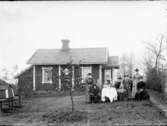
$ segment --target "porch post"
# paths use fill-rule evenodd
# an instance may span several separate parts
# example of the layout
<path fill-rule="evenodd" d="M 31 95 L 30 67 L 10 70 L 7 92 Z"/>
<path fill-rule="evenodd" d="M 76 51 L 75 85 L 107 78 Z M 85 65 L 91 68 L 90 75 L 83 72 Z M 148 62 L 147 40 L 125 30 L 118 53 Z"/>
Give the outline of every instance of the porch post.
<path fill-rule="evenodd" d="M 36 77 L 36 75 L 35 64 L 33 67 L 33 91 L 37 90 L 36 89 L 36 79 L 35 81 Z"/>
<path fill-rule="evenodd" d="M 101 84 L 102 86 L 102 65 L 99 65 L 99 81 Z"/>
<path fill-rule="evenodd" d="M 113 84 L 114 84 L 116 80 L 117 82 L 117 76 L 118 70 L 116 68 L 112 68 L 112 76 Z"/>
<path fill-rule="evenodd" d="M 61 90 L 61 66 L 59 64 L 58 69 L 59 81 L 59 90 Z"/>
<path fill-rule="evenodd" d="M 111 70 L 112 72 L 111 77 L 112 75 L 111 79 L 112 77 L 112 82 L 114 85 L 115 77 L 115 71 L 113 67 Z"/>
<path fill-rule="evenodd" d="M 74 64 L 72 67 L 72 89 L 74 89 L 74 83 L 75 85 L 74 80 Z"/>
<path fill-rule="evenodd" d="M 81 78 L 82 78 L 81 82 L 83 83 L 84 82 L 83 77 L 83 66 L 81 66 Z"/>

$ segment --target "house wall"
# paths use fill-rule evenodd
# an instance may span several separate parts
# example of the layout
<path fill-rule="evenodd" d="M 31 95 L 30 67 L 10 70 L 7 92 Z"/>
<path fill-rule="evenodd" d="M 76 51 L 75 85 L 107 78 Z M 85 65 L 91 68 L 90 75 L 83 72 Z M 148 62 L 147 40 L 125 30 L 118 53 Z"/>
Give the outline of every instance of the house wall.
<path fill-rule="evenodd" d="M 35 74 L 36 81 L 35 79 L 36 85 L 36 90 L 54 90 L 58 88 L 58 66 L 56 65 L 46 65 L 48 66 L 44 65 L 37 65 L 35 66 L 36 76 Z M 52 67 L 52 79 L 53 83 L 52 84 L 46 83 L 42 83 L 42 67 Z"/>
<path fill-rule="evenodd" d="M 35 67 L 36 75 L 36 90 L 53 90 L 58 89 L 59 82 L 58 79 L 58 66 L 56 65 L 50 65 L 46 66 L 42 65 L 38 65 Z M 42 67 L 50 67 L 54 68 L 52 70 L 52 76 L 53 84 L 46 84 L 48 83 L 43 84 L 42 81 Z M 81 81 L 81 66 L 75 65 L 74 66 L 74 79 L 75 77 L 74 84 L 74 89 L 78 89 L 83 88 L 80 81 Z M 65 78 L 66 78 L 66 77 L 63 72 L 64 71 L 61 71 L 61 90 L 66 90 L 70 87 L 69 86 Z M 92 75 L 95 80 L 97 80 L 99 77 L 99 65 L 91 65 L 92 67 Z M 68 69 L 71 71 L 72 71 L 72 68 L 73 67 L 69 67 L 66 65 L 61 65 L 61 69 L 63 70 L 64 69 L 68 67 Z M 72 81 L 72 72 L 71 72 L 70 71 L 69 77 L 70 82 L 69 82 L 71 85 Z M 91 66 L 89 65 L 83 65 L 86 66 Z"/>
<path fill-rule="evenodd" d="M 43 66 L 45 65 L 39 65 L 37 66 L 36 67 L 36 90 L 53 90 L 58 89 L 59 85 L 58 70 L 58 65 L 51 65 L 45 66 L 47 65 Z M 50 67 L 54 68 L 52 70 L 52 77 L 53 83 L 51 84 L 46 84 L 48 83 L 43 84 L 42 81 L 42 67 Z M 68 83 L 66 81 L 67 78 L 66 77 L 63 72 L 64 71 L 61 71 L 61 90 L 67 90 L 69 87 Z M 80 67 L 74 66 L 74 77 L 78 79 L 80 78 L 80 74 L 77 73 L 80 73 Z M 71 72 L 72 71 L 72 67 L 69 67 L 66 65 L 61 65 L 61 70 L 65 70 L 64 69 L 68 67 L 68 68 Z M 72 80 L 72 74 L 70 71 L 69 75 L 70 79 L 69 78 L 71 84 Z M 74 83 L 75 85 L 79 83 L 79 79 L 77 82 L 76 79 Z"/>
<path fill-rule="evenodd" d="M 58 65 L 36 65 L 35 68 L 35 87 L 37 91 L 40 90 L 54 90 L 58 89 L 59 85 L 58 70 Z M 32 91 L 33 87 L 33 66 L 32 68 L 25 72 L 21 75 L 19 76 L 18 80 L 18 84 L 20 88 L 20 89 L 23 93 L 27 89 Z M 81 90 L 79 89 L 83 90 L 84 87 L 83 86 L 81 83 L 81 66 L 75 65 L 74 66 L 74 89 Z M 52 67 L 52 79 L 53 83 L 51 84 L 47 83 L 43 84 L 42 81 L 42 67 Z M 92 75 L 95 80 L 99 79 L 99 65 L 82 65 L 85 66 L 92 66 Z M 61 72 L 61 89 L 63 90 L 67 90 L 68 88 L 68 86 L 65 80 L 65 77 L 63 72 Z M 70 80 L 69 78 L 71 84 L 72 81 L 72 72 L 69 74 Z M 68 66 L 64 65 L 61 65 L 61 68 L 62 70 L 66 68 Z M 104 80 L 104 69 L 102 69 L 102 80 Z M 69 70 L 72 71 L 72 68 L 73 67 L 68 67 Z"/>
<path fill-rule="evenodd" d="M 18 77 L 18 93 L 24 95 L 24 96 L 27 95 L 25 96 L 31 95 L 31 94 L 33 87 L 33 69 L 31 66 L 31 68 L 27 70 Z"/>
<path fill-rule="evenodd" d="M 99 65 L 92 65 L 92 75 L 95 80 L 99 79 Z"/>

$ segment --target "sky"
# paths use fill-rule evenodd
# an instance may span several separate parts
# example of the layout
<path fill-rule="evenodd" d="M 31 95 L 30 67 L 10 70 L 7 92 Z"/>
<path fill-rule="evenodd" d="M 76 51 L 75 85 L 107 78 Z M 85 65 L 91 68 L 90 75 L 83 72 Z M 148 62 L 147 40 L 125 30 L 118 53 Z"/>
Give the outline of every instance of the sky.
<path fill-rule="evenodd" d="M 155 40 L 161 34 L 167 35 L 167 2 L 144 1 L 140 2 L 138 1 L 134 2 L 130 1 L 123 2 L 123 1 L 116 2 L 108 1 L 91 1 L 93 2 L 80 1 L 66 2 L 61 1 L 57 2 L 0 2 L 0 69 L 4 68 L 8 69 L 12 69 L 13 66 L 17 64 L 19 68 L 19 70 L 23 70 L 27 65 L 26 63 L 35 51 L 36 49 L 43 48 L 61 48 L 61 39 L 69 39 L 71 48 L 105 47 L 109 48 L 109 52 L 111 56 L 114 55 L 120 56 L 125 53 L 134 53 L 136 61 L 143 58 L 144 52 L 144 43 Z"/>

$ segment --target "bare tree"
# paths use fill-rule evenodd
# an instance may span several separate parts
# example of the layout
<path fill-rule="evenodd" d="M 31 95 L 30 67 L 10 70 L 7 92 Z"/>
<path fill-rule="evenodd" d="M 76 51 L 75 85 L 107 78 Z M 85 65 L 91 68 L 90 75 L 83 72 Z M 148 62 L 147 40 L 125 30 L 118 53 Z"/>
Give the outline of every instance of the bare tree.
<path fill-rule="evenodd" d="M 164 45 L 166 40 L 165 39 L 164 35 L 161 35 L 157 42 L 155 43 L 149 43 L 151 42 L 147 43 L 146 49 L 147 53 L 148 54 L 145 54 L 144 62 L 145 68 L 146 77 L 148 86 L 150 87 L 148 88 L 154 89 L 161 92 L 164 87 L 163 88 L 164 84 L 164 78 L 163 67 L 162 67 L 165 62 L 167 61 L 164 54 L 165 49 L 165 45 Z"/>
<path fill-rule="evenodd" d="M 155 63 L 152 64 L 155 69 L 158 70 L 158 67 L 161 65 L 162 61 L 167 61 L 164 55 L 163 54 L 165 48 L 164 47 L 164 41 L 165 43 L 164 37 L 162 34 L 160 37 L 160 40 L 155 43 L 147 43 L 147 47 L 146 47 L 148 51 L 149 53 L 150 51 L 149 55 L 152 56 L 148 58 L 150 59 L 147 59 L 146 63 L 147 61 L 147 63 L 151 61 L 151 64 L 153 62 Z M 154 60 L 152 61 L 150 60 Z"/>
<path fill-rule="evenodd" d="M 69 76 L 66 78 L 65 79 L 67 84 L 69 88 L 70 94 L 71 103 L 72 107 L 72 111 L 73 113 L 75 109 L 74 106 L 74 101 L 73 94 L 74 88 L 72 84 L 72 81 L 70 81 L 73 73 L 74 72 L 73 69 L 74 71 L 73 67 L 74 68 L 73 64 L 73 60 L 72 57 L 70 57 L 69 62 L 67 64 L 67 68 L 64 70 L 72 69 L 69 71 L 64 71 L 66 74 L 67 75 Z M 78 78 L 74 78 L 76 79 L 75 82 L 79 82 L 77 83 L 81 82 L 81 77 L 76 77 Z M 80 68 L 80 64 L 82 61 L 81 59 L 78 64 L 75 65 L 76 69 L 77 67 Z M 79 68 L 79 73 L 78 73 L 79 75 L 81 71 L 80 70 Z"/>
<path fill-rule="evenodd" d="M 134 63 L 134 58 L 133 60 L 134 56 L 133 53 L 129 54 L 129 55 L 124 53 L 121 58 L 120 61 L 121 66 L 120 64 L 121 68 L 121 70 L 123 74 L 123 75 L 127 74 L 131 76 L 132 76 L 132 74 L 134 65 L 133 61 Z"/>

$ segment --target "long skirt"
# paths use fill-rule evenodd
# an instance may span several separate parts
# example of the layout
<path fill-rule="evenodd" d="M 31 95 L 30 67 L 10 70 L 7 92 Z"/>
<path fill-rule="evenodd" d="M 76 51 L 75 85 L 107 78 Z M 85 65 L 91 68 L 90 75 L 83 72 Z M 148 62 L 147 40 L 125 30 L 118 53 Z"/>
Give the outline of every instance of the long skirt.
<path fill-rule="evenodd" d="M 137 90 L 137 81 L 134 81 L 132 89 L 132 98 L 136 98 L 135 97 Z"/>

